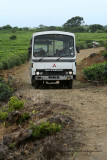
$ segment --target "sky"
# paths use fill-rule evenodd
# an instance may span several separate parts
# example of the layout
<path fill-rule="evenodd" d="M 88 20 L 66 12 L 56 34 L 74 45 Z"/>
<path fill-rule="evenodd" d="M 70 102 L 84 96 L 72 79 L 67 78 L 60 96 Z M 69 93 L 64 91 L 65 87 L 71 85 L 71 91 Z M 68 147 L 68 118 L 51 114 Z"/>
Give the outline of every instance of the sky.
<path fill-rule="evenodd" d="M 73 17 L 78 16 L 83 17 L 84 20 L 86 25 L 99 24 L 104 26 L 107 25 L 107 0 L 0 0 L 0 27 L 4 26 L 8 24 L 12 26 L 13 27 L 17 26 L 18 27 L 29 27 L 34 28 L 32 27 L 37 27 L 42 24 L 42 25 L 47 26 L 62 26 L 67 20 L 72 18 Z"/>

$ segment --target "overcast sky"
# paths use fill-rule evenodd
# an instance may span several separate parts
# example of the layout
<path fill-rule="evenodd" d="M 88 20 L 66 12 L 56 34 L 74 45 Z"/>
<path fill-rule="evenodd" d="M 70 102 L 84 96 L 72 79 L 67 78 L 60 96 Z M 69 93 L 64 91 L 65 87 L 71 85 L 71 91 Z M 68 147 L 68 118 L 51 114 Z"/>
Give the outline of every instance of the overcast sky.
<path fill-rule="evenodd" d="M 0 27 L 8 24 L 12 26 L 13 27 L 17 26 L 20 27 L 37 27 L 41 24 L 47 26 L 61 26 L 69 19 L 76 16 L 79 16 L 84 18 L 85 24 L 89 24 L 88 25 L 92 24 L 96 24 L 107 25 L 107 0 L 0 0 Z"/>

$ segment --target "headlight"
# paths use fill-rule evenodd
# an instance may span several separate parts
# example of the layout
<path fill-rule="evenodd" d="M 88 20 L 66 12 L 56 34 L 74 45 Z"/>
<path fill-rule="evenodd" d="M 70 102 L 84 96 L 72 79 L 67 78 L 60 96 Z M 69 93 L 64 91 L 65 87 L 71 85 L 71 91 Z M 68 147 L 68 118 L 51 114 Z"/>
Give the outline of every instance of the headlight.
<path fill-rule="evenodd" d="M 41 73 L 37 72 L 36 71 L 36 75 L 39 75 Z"/>
<path fill-rule="evenodd" d="M 73 72 L 71 71 L 69 71 L 69 75 L 72 75 Z"/>
<path fill-rule="evenodd" d="M 37 70 L 36 75 L 38 76 L 39 75 L 43 75 L 43 72 L 38 72 Z"/>

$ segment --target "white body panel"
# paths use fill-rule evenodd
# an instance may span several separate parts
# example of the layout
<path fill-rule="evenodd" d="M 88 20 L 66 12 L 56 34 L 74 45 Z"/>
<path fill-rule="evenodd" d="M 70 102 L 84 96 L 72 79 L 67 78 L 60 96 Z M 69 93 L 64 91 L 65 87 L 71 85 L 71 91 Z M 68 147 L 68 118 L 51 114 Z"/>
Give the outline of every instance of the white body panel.
<path fill-rule="evenodd" d="M 73 74 L 76 75 L 75 62 L 35 62 L 37 63 L 33 63 L 32 74 L 33 75 L 35 75 L 35 71 L 38 69 L 50 70 L 54 70 L 69 69 L 73 69 Z"/>

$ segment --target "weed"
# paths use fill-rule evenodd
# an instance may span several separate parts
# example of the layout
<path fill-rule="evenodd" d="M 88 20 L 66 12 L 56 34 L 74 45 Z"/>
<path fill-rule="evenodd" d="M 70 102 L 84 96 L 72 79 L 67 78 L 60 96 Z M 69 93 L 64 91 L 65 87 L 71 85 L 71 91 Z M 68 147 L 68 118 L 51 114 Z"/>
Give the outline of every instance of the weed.
<path fill-rule="evenodd" d="M 0 119 L 2 120 L 7 118 L 8 114 L 7 112 L 2 112 L 4 111 L 0 110 Z"/>
<path fill-rule="evenodd" d="M 31 117 L 29 113 L 28 112 L 24 112 L 26 113 L 23 113 L 22 117 L 23 121 L 27 120 Z"/>
<path fill-rule="evenodd" d="M 9 145 L 9 149 L 14 149 L 16 144 L 17 143 L 12 143 Z"/>

